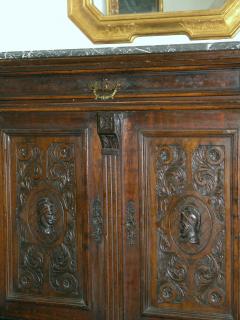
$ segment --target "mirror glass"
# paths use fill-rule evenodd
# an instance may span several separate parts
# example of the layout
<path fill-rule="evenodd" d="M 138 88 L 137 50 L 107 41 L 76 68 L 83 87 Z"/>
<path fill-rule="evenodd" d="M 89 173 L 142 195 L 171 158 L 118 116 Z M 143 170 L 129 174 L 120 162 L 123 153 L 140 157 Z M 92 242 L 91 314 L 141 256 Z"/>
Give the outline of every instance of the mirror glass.
<path fill-rule="evenodd" d="M 193 0 L 92 0 L 94 5 L 105 15 L 127 14 L 136 13 L 144 13 L 159 12 L 166 13 L 171 12 L 205 10 L 218 9 L 225 5 L 229 0 L 203 0 L 199 1 Z"/>

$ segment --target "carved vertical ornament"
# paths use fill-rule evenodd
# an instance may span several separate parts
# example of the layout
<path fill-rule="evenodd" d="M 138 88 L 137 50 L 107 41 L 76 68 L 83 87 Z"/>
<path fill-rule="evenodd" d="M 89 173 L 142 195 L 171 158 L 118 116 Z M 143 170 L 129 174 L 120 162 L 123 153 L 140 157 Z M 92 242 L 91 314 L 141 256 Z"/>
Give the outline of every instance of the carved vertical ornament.
<path fill-rule="evenodd" d="M 92 210 L 92 226 L 93 230 L 92 235 L 93 239 L 98 243 L 101 243 L 103 235 L 103 221 L 102 210 L 102 206 L 101 202 L 99 198 L 97 198 L 93 201 Z"/>
<path fill-rule="evenodd" d="M 18 229 L 19 251 L 18 290 L 24 293 L 40 294 L 44 296 L 46 290 L 46 294 L 59 294 L 63 297 L 71 297 L 82 298 L 77 261 L 76 234 L 76 212 L 75 179 L 75 151 L 74 144 L 68 143 L 50 143 L 46 149 L 38 145 L 28 143 L 17 145 L 16 155 L 17 161 L 17 198 L 16 219 Z"/>
<path fill-rule="evenodd" d="M 156 147 L 157 165 L 156 163 L 157 174 L 157 184 L 156 189 L 158 201 L 158 251 L 158 302 L 161 303 L 166 302 L 179 303 L 184 299 L 186 292 L 187 265 L 171 250 L 170 242 L 167 235 L 161 227 L 160 221 L 164 219 L 166 216 L 170 202 L 173 196 L 177 195 L 179 196 L 184 193 L 186 184 L 186 156 L 185 152 L 180 145 L 161 145 Z"/>
<path fill-rule="evenodd" d="M 107 303 L 106 310 L 106 320 L 118 320 L 122 319 L 122 281 L 121 277 L 122 247 L 121 245 L 122 241 L 121 237 L 122 233 L 121 208 L 121 185 L 120 174 L 121 170 L 120 159 L 121 135 L 121 115 L 113 112 L 99 112 L 97 116 L 97 129 L 102 148 L 103 172 L 103 211 L 106 228 L 105 232 L 108 239 L 105 252 L 107 261 L 106 272 L 112 281 L 107 283 L 107 295 L 106 299 Z"/>
<path fill-rule="evenodd" d="M 137 234 L 136 233 L 136 216 L 135 218 L 136 213 L 135 206 L 133 201 L 129 201 L 127 205 L 126 216 L 126 226 L 127 238 L 127 242 L 130 246 L 135 245 L 136 241 Z"/>
<path fill-rule="evenodd" d="M 225 228 L 224 224 L 225 218 L 224 180 L 224 146 L 202 145 L 195 150 L 192 160 L 193 180 L 194 189 L 204 196 L 208 198 L 209 205 L 217 218 L 217 222 L 222 226 L 216 238 L 214 246 L 209 254 L 201 260 L 198 263 L 196 271 L 194 275 L 197 289 L 196 299 L 199 303 L 217 306 L 225 303 L 225 289 L 226 285 L 225 272 Z"/>
<path fill-rule="evenodd" d="M 200 145 L 195 149 L 187 152 L 181 145 L 159 145 L 156 149 L 156 177 L 157 181 L 156 190 L 158 205 L 157 230 L 158 252 L 158 284 L 157 288 L 158 294 L 158 304 L 165 303 L 177 304 L 189 301 L 199 304 L 217 307 L 225 303 L 226 288 L 225 279 L 225 228 L 224 221 L 225 213 L 224 190 L 224 146 L 206 145 Z M 202 252 L 208 245 L 209 251 L 205 256 Z M 187 160 L 191 156 L 191 167 L 187 165 Z M 213 245 L 209 246 L 210 240 Z M 194 257 L 202 257 L 197 259 Z"/>
<path fill-rule="evenodd" d="M 38 146 L 30 144 L 23 144 L 18 146 L 16 151 L 17 157 L 17 198 L 16 217 L 19 239 L 19 251 L 20 249 L 19 259 L 20 263 L 19 268 L 19 272 L 18 285 L 21 290 L 32 290 L 41 292 L 43 286 L 44 278 L 43 269 L 44 271 L 44 254 L 39 245 L 31 242 L 31 238 L 27 224 L 21 216 L 29 195 L 32 190 L 36 187 L 41 179 L 43 170 L 42 153 Z"/>

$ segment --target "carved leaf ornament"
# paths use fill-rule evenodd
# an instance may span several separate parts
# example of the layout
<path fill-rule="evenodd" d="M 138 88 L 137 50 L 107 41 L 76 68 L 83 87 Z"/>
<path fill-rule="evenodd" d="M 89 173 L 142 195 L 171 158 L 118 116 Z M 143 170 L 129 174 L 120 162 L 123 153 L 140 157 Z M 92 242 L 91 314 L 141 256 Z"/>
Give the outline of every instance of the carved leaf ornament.
<path fill-rule="evenodd" d="M 178 304 L 189 300 L 198 304 L 217 307 L 225 303 L 226 288 L 225 277 L 225 232 L 224 221 L 225 213 L 224 190 L 224 147 L 217 145 L 200 145 L 189 155 L 180 144 L 175 145 L 159 145 L 156 149 L 156 175 L 157 179 L 156 192 L 158 203 L 158 221 L 157 225 L 158 253 L 158 284 L 157 291 L 159 304 L 167 303 Z M 195 259 L 208 245 L 213 233 L 212 244 L 207 254 Z M 187 159 L 191 155 L 191 169 L 187 165 Z M 217 222 L 219 232 L 212 232 Z M 166 227 L 167 220 L 170 225 L 170 234 Z M 190 182 L 188 176 L 193 177 Z"/>
<path fill-rule="evenodd" d="M 27 293 L 44 294 L 45 287 L 51 292 L 59 293 L 64 296 L 77 296 L 81 295 L 79 280 L 79 274 L 77 268 L 76 240 L 75 236 L 76 222 L 75 194 L 74 190 L 75 186 L 75 180 L 74 145 L 62 143 L 50 143 L 46 151 L 40 148 L 40 147 L 31 143 L 17 146 L 17 200 L 16 217 L 18 229 L 19 257 L 20 261 L 19 265 L 18 288 L 21 292 Z"/>

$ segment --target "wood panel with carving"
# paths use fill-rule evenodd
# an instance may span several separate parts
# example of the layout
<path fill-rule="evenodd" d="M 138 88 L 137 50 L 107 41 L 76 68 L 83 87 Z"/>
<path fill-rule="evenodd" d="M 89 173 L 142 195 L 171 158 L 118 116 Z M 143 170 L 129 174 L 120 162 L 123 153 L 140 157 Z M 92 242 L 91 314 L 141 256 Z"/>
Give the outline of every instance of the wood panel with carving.
<path fill-rule="evenodd" d="M 96 172 L 95 165 L 88 167 L 92 163 L 88 156 L 89 150 L 95 157 L 96 162 L 101 161 L 100 142 L 93 147 L 92 137 L 97 136 L 96 126 L 92 127 L 90 119 L 86 128 L 85 124 L 82 129 L 62 130 L 27 129 L 4 130 L 3 141 L 5 152 L 5 167 L 7 174 L 5 179 L 7 224 L 6 235 L 6 245 L 8 249 L 6 253 L 6 304 L 5 315 L 20 317 L 24 319 L 50 319 L 59 319 L 60 314 L 66 317 L 71 314 L 74 318 L 81 315 L 81 319 L 104 319 L 105 310 L 101 307 L 105 304 L 104 296 L 100 297 L 100 288 L 102 293 L 106 289 L 103 282 L 104 262 L 104 241 L 103 237 L 104 227 L 102 208 L 102 196 L 97 187 L 102 171 Z M 91 172 L 91 177 L 86 174 Z"/>
<path fill-rule="evenodd" d="M 32 320 L 240 320 L 239 244 L 240 166 L 240 50 L 217 50 L 222 46 L 213 46 L 209 52 L 177 52 L 125 54 L 0 60 L 0 266 L 0 319 Z"/>
<path fill-rule="evenodd" d="M 194 113 L 185 113 L 189 116 L 181 123 L 181 113 L 150 113 L 130 116 L 125 125 L 126 134 L 125 139 L 124 186 L 127 194 L 131 199 L 126 208 L 125 241 L 126 264 L 125 283 L 126 296 L 125 305 L 129 319 L 219 319 L 236 319 L 235 302 L 239 294 L 234 291 L 237 279 L 234 258 L 237 238 L 232 236 L 235 232 L 233 224 L 235 206 L 233 200 L 237 164 L 235 160 L 237 140 L 237 129 L 217 129 L 218 123 L 214 122 L 212 131 L 205 127 L 209 114 L 205 114 L 206 118 L 198 119 Z M 139 230 L 135 238 L 134 248 L 129 247 L 129 233 L 132 238 L 133 202 L 135 208 L 139 208 L 139 215 L 135 212 L 134 231 Z M 139 266 L 133 264 L 133 256 L 139 260 Z M 132 290 L 128 289 L 131 282 Z M 188 129 L 183 130 L 184 124 Z M 139 302 L 135 299 L 139 295 Z M 138 278 L 141 284 L 139 288 Z"/>
<path fill-rule="evenodd" d="M 120 158 L 121 150 L 121 140 L 122 118 L 121 114 L 112 112 L 99 112 L 97 115 L 97 129 L 102 148 L 103 164 L 102 168 L 103 174 L 103 183 L 101 189 L 103 193 L 103 199 L 104 215 L 106 223 L 106 236 L 108 240 L 105 247 L 105 252 L 107 260 L 106 265 L 107 284 L 106 307 L 106 315 L 105 320 L 121 320 L 123 312 L 122 301 L 123 301 L 122 284 L 122 276 L 123 272 L 122 267 L 122 232 L 121 223 L 122 219 L 121 210 L 121 183 L 120 174 L 121 162 Z"/>

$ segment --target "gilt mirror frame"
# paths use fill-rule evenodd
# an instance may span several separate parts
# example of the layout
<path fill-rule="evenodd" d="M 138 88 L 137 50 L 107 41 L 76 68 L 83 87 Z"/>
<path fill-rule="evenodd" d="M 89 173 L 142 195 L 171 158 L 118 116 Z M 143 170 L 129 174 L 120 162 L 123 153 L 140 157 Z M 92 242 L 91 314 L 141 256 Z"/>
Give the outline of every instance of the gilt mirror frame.
<path fill-rule="evenodd" d="M 166 35 L 186 35 L 191 39 L 215 39 L 232 37 L 237 31 L 240 26 L 240 0 L 227 0 L 224 6 L 219 9 L 173 12 L 169 13 L 163 12 L 158 12 L 130 14 L 121 14 L 105 15 L 98 10 L 91 0 L 68 0 L 68 14 L 70 18 L 90 39 L 94 43 L 111 43 L 132 42 L 136 37 L 141 36 Z"/>

